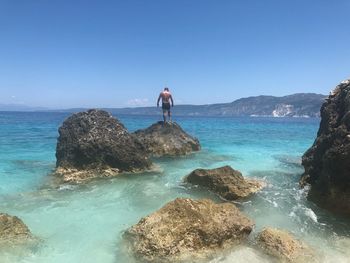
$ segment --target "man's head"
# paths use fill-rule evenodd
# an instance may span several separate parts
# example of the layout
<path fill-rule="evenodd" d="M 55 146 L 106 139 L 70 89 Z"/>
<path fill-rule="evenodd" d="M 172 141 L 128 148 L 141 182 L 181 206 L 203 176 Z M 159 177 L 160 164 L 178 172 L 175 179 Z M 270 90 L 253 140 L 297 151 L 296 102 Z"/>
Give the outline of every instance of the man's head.
<path fill-rule="evenodd" d="M 164 91 L 168 91 L 169 93 L 169 89 L 170 88 L 166 87 L 165 86 Z"/>

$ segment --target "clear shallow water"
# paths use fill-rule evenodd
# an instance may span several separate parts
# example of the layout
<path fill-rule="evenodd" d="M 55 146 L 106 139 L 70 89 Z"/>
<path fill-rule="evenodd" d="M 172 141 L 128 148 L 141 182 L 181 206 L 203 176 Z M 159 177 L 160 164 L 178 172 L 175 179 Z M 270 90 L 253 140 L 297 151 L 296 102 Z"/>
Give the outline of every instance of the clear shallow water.
<path fill-rule="evenodd" d="M 137 223 L 140 218 L 158 209 L 167 202 L 177 197 L 210 198 L 220 201 L 217 197 L 205 190 L 187 186 L 182 183 L 183 177 L 196 168 L 212 168 L 228 164 L 241 171 L 245 176 L 263 179 L 269 184 L 265 189 L 245 202 L 236 204 L 257 223 L 251 238 L 252 243 L 255 234 L 265 226 L 281 227 L 292 232 L 299 238 L 313 246 L 324 262 L 350 262 L 350 253 L 347 249 L 350 245 L 350 221 L 336 217 L 317 207 L 305 199 L 305 192 L 299 189 L 298 180 L 303 170 L 300 164 L 300 158 L 303 153 L 312 143 L 316 135 L 319 119 L 221 118 L 176 118 L 186 131 L 198 137 L 204 149 L 199 153 L 176 159 L 156 159 L 155 162 L 160 166 L 161 172 L 133 175 L 127 175 L 105 180 L 97 180 L 81 186 L 70 185 L 55 189 L 47 187 L 48 175 L 55 166 L 55 150 L 58 127 L 68 115 L 64 113 L 0 113 L 0 211 L 19 216 L 42 241 L 39 246 L 14 250 L 0 249 L 0 262 L 132 262 L 123 246 L 122 237 L 123 231 L 133 224 Z M 240 247 L 225 255 L 219 255 L 211 262 L 271 262 L 266 257 L 251 247 Z M 158 120 L 158 117 L 117 116 L 130 131 L 147 126 Z"/>

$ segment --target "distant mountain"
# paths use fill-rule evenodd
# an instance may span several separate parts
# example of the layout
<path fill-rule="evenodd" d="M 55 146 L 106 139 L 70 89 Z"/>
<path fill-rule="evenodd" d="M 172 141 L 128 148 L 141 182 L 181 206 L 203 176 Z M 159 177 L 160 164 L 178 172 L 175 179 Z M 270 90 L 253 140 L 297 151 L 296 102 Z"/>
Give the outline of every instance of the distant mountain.
<path fill-rule="evenodd" d="M 300 93 L 281 97 L 269 96 L 258 96 L 239 99 L 231 103 L 227 103 L 203 105 L 176 105 L 173 111 L 174 115 L 189 116 L 230 116 L 273 117 L 320 117 L 320 108 L 327 96 L 319 94 L 309 93 Z M 159 114 L 159 110 L 155 107 L 139 107 L 135 108 L 107 109 L 114 114 L 143 115 L 150 115 Z"/>
<path fill-rule="evenodd" d="M 34 107 L 21 104 L 1 104 L 0 102 L 0 111 L 40 111 L 47 110 L 47 108 L 41 107 Z"/>
<path fill-rule="evenodd" d="M 300 93 L 281 97 L 269 96 L 259 96 L 243 98 L 234 101 L 230 103 L 213 104 L 203 105 L 176 105 L 172 113 L 176 116 L 240 116 L 263 117 L 320 117 L 320 108 L 327 96 L 319 94 L 309 93 Z M 159 114 L 161 110 L 156 107 L 137 107 L 133 108 L 104 108 L 107 110 L 116 115 L 155 115 Z M 22 105 L 4 104 L 0 104 L 0 111 L 48 111 L 48 109 L 36 107 L 30 107 Z M 85 110 L 85 108 L 73 108 L 75 109 L 49 110 L 50 111 L 71 112 L 76 112 Z"/>

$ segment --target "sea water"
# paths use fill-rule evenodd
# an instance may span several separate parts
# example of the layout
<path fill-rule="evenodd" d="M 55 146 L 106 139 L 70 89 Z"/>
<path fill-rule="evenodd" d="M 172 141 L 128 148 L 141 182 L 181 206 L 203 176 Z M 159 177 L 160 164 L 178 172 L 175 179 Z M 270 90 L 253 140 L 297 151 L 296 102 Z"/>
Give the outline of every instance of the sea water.
<path fill-rule="evenodd" d="M 218 202 L 223 201 L 207 190 L 183 184 L 183 178 L 196 168 L 213 168 L 225 165 L 229 165 L 241 171 L 244 176 L 264 180 L 267 185 L 263 190 L 247 200 L 234 202 L 242 211 L 255 221 L 255 227 L 247 245 L 240 246 L 225 254 L 217 256 L 207 261 L 214 262 L 268 262 L 272 260 L 254 248 L 254 237 L 263 227 L 268 226 L 286 229 L 311 246 L 320 257 L 322 262 L 350 262 L 350 223 L 347 219 L 335 216 L 306 200 L 306 191 L 299 188 L 298 181 L 303 171 L 301 164 L 301 156 L 313 143 L 319 124 L 320 119 L 292 118 L 224 118 L 176 117 L 175 120 L 189 133 L 197 137 L 201 141 L 202 151 L 185 157 L 153 159 L 159 167 L 159 171 L 150 173 L 122 175 L 111 179 L 95 180 L 82 185 L 66 185 L 58 187 L 50 187 L 50 175 L 55 166 L 55 149 L 59 126 L 69 114 L 54 112 L 38 112 L 32 113 L 0 112 L 0 211 L 20 217 L 40 241 L 37 245 L 30 247 L 0 248 L 0 262 L 62 262 L 67 263 L 72 262 L 138 262 L 130 256 L 123 243 L 123 232 L 142 218 L 151 213 L 177 197 L 210 198 Z M 160 116 L 117 116 L 130 131 L 146 127 L 159 120 Z"/>

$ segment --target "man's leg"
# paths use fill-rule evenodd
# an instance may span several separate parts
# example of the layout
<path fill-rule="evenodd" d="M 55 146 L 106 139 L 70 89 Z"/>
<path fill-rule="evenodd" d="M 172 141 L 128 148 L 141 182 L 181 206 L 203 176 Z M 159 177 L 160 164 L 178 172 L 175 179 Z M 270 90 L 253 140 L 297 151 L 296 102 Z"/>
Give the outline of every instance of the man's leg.
<path fill-rule="evenodd" d="M 168 110 L 168 114 L 169 122 L 171 123 L 172 122 L 171 117 L 171 112 L 172 111 Z"/>
<path fill-rule="evenodd" d="M 163 120 L 165 124 L 166 122 L 166 110 L 163 110 Z"/>

